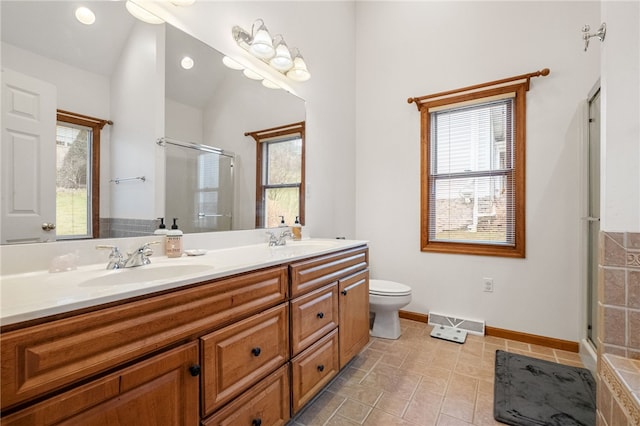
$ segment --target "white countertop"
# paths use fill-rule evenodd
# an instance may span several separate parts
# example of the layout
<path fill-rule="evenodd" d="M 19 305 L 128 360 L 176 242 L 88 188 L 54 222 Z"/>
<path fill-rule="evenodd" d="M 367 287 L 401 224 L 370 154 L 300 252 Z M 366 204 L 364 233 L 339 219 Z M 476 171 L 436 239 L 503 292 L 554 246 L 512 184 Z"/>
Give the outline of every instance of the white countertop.
<path fill-rule="evenodd" d="M 151 265 L 117 270 L 105 270 L 106 263 L 81 266 L 74 270 L 54 273 L 39 271 L 0 276 L 0 325 L 7 325 L 144 295 L 208 280 L 220 278 L 265 267 L 272 266 L 348 248 L 364 245 L 366 241 L 354 240 L 310 239 L 299 241 L 289 241 L 284 247 L 268 247 L 265 243 L 224 249 L 208 250 L 203 256 L 185 256 L 178 258 L 168 258 L 164 256 L 151 256 Z"/>

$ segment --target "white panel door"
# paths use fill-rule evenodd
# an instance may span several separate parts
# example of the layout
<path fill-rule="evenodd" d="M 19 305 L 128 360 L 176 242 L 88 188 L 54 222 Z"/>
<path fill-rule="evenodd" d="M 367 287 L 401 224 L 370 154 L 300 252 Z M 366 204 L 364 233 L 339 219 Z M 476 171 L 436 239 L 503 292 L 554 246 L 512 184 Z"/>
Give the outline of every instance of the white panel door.
<path fill-rule="evenodd" d="M 1 175 L 1 214 L 0 239 L 2 244 L 54 241 L 56 237 L 55 229 L 45 229 L 55 225 L 56 209 L 56 99 L 57 93 L 54 85 L 4 68 L 1 73 L 2 106 Z"/>

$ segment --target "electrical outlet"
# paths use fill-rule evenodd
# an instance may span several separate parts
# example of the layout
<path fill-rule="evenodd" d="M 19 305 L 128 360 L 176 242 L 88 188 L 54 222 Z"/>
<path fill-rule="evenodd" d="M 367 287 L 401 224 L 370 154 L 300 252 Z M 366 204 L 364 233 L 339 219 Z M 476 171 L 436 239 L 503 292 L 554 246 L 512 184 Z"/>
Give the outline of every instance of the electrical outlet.
<path fill-rule="evenodd" d="M 484 290 L 482 291 L 487 292 L 493 292 L 494 287 L 493 278 L 485 278 L 487 277 L 483 278 Z"/>

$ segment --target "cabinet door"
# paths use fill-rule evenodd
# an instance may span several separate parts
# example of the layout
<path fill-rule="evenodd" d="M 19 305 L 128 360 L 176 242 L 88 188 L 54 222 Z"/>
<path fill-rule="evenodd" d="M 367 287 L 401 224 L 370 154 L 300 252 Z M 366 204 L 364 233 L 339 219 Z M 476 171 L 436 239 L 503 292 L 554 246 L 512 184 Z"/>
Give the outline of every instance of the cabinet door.
<path fill-rule="evenodd" d="M 286 424 L 290 416 L 289 375 L 288 363 L 237 398 L 209 418 L 202 422 L 203 426 L 223 426 L 246 425 L 276 426 Z"/>
<path fill-rule="evenodd" d="M 341 369 L 369 342 L 369 276 L 368 269 L 339 281 L 339 288 L 340 292 L 339 301 L 339 309 L 340 313 L 339 320 L 340 364 Z"/>
<path fill-rule="evenodd" d="M 45 425 L 74 424 L 86 426 L 119 425 L 155 426 L 162 425 L 197 425 L 199 421 L 199 380 L 197 376 L 198 350 L 197 342 L 193 342 L 138 363 L 121 371 L 78 387 L 13 414 L 2 418 L 2 425 Z"/>
<path fill-rule="evenodd" d="M 203 415 L 208 415 L 287 362 L 289 354 L 288 302 L 202 337 L 203 381 Z"/>
<path fill-rule="evenodd" d="M 292 356 L 296 355 L 333 329 L 338 326 L 338 290 L 337 283 L 327 286 L 295 299 L 291 301 L 291 348 Z"/>
<path fill-rule="evenodd" d="M 292 360 L 292 411 L 295 413 L 314 397 L 339 371 L 338 348 L 338 335 L 337 330 L 335 330 L 323 338 Z"/>

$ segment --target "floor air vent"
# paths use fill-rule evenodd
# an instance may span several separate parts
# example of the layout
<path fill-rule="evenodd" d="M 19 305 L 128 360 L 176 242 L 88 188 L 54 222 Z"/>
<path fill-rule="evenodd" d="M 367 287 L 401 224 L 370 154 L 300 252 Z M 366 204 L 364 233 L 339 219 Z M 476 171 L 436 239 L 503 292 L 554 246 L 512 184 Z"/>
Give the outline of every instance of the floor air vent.
<path fill-rule="evenodd" d="M 428 324 L 434 326 L 442 326 L 466 331 L 471 334 L 480 335 L 485 335 L 485 325 L 484 321 L 473 320 L 454 317 L 436 313 L 430 312 L 428 316 Z"/>

